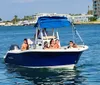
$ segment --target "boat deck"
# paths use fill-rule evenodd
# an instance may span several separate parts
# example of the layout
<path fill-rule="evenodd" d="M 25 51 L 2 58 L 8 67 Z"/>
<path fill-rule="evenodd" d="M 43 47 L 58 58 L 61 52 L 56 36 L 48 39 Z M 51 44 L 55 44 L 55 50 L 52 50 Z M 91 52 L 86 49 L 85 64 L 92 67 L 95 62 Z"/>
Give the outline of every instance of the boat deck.
<path fill-rule="evenodd" d="M 9 52 L 13 53 L 11 52 L 16 53 L 17 51 L 17 53 L 30 52 L 80 52 L 88 49 L 88 46 L 84 45 L 78 45 L 78 48 L 68 48 L 68 46 L 64 46 L 59 49 L 31 49 L 23 51 L 19 49 L 11 50 L 7 52 Z"/>

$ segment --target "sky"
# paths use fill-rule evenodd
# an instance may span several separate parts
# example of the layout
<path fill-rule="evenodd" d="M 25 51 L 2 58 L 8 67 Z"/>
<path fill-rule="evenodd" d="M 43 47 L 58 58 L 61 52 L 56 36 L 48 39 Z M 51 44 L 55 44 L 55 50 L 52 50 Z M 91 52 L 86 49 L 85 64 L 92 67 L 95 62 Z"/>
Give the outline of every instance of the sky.
<path fill-rule="evenodd" d="M 13 19 L 14 15 L 16 15 L 20 18 L 23 18 L 25 16 L 34 15 L 36 13 L 58 13 L 62 14 L 67 13 L 75 13 L 73 14 L 82 13 L 87 13 L 88 9 L 88 5 L 91 6 L 92 9 L 92 0 L 1 0 L 0 3 L 0 18 L 2 18 L 2 20 L 9 20 Z"/>

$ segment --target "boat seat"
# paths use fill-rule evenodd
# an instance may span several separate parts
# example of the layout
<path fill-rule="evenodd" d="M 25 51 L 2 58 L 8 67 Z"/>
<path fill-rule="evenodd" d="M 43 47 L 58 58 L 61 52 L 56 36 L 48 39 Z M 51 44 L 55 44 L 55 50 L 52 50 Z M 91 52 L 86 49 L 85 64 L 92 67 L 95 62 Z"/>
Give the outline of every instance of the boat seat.
<path fill-rule="evenodd" d="M 29 46 L 31 44 L 33 44 L 33 39 L 31 38 L 32 39 L 27 39 L 28 41 Z"/>
<path fill-rule="evenodd" d="M 46 36 L 42 38 L 45 40 L 46 39 L 55 39 L 57 37 L 53 36 Z"/>

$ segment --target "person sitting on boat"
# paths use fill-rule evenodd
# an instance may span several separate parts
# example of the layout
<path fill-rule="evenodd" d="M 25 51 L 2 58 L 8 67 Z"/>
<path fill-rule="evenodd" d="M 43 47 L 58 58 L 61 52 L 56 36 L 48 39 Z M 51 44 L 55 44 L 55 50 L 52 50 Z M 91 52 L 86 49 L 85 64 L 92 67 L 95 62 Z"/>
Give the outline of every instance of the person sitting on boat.
<path fill-rule="evenodd" d="M 78 47 L 77 44 L 76 44 L 72 41 L 70 41 L 69 44 L 68 48 L 77 48 Z"/>
<path fill-rule="evenodd" d="M 74 45 L 73 41 L 70 41 L 69 44 L 68 48 L 73 48 L 73 43 Z"/>
<path fill-rule="evenodd" d="M 77 44 L 73 43 L 73 48 L 77 48 L 79 46 Z"/>
<path fill-rule="evenodd" d="M 48 44 L 48 42 L 46 40 L 44 43 L 44 48 L 42 49 L 49 49 Z"/>
<path fill-rule="evenodd" d="M 54 39 L 52 39 L 50 40 L 50 44 L 49 48 L 51 49 L 55 49 L 55 43 Z"/>
<path fill-rule="evenodd" d="M 22 51 L 27 50 L 29 49 L 28 42 L 26 38 L 25 38 L 21 48 Z"/>
<path fill-rule="evenodd" d="M 60 48 L 59 41 L 57 38 L 55 41 L 55 46 L 54 44 L 55 48 L 59 49 Z"/>

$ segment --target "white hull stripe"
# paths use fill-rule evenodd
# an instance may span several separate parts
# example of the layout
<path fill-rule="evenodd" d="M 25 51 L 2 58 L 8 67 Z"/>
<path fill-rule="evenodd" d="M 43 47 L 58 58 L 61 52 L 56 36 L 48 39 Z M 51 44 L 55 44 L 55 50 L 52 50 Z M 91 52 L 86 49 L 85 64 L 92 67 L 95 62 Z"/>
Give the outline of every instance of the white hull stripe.
<path fill-rule="evenodd" d="M 65 69 L 69 68 L 67 69 L 73 69 L 75 66 L 75 64 L 70 64 L 72 65 L 65 65 L 53 66 L 37 66 L 39 67 L 31 66 L 22 66 L 20 67 L 32 68 L 56 68 L 54 69 L 59 68 L 67 68 Z"/>

